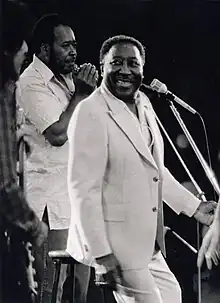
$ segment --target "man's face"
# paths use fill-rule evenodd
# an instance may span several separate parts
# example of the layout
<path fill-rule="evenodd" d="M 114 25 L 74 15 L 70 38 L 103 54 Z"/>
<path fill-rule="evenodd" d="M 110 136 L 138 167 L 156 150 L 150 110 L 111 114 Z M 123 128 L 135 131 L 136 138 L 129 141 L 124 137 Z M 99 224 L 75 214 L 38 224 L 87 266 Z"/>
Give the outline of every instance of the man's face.
<path fill-rule="evenodd" d="M 15 54 L 13 58 L 13 63 L 15 72 L 18 78 L 18 75 L 19 77 L 21 71 L 21 67 L 22 67 L 27 57 L 28 47 L 26 42 L 24 41 L 20 49 Z"/>
<path fill-rule="evenodd" d="M 77 53 L 76 50 L 76 42 L 74 34 L 71 28 L 67 26 L 61 25 L 58 26 L 54 28 L 54 41 L 51 50 L 50 63 L 49 63 L 51 68 L 56 70 L 58 73 L 65 74 L 71 73 L 73 70 L 76 58 Z"/>
<path fill-rule="evenodd" d="M 137 47 L 132 44 L 128 43 L 119 43 L 121 44 L 114 45 L 105 56 L 103 64 L 103 80 L 110 91 L 113 95 L 127 103 L 133 103 L 134 101 L 135 94 L 140 86 L 142 81 L 143 73 L 143 67 L 144 63 L 139 51 Z"/>

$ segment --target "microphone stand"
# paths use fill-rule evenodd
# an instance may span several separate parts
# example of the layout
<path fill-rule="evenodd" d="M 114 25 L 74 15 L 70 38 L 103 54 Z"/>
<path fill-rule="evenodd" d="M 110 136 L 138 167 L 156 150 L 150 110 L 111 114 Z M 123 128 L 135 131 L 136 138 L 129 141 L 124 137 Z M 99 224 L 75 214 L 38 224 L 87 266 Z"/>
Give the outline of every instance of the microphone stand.
<path fill-rule="evenodd" d="M 174 115 L 183 131 L 189 142 L 194 151 L 204 170 L 208 179 L 213 186 L 217 194 L 220 196 L 220 188 L 217 180 L 213 171 L 204 159 L 196 144 L 188 130 L 181 117 L 178 111 L 171 101 L 170 102 L 170 107 Z"/>
<path fill-rule="evenodd" d="M 194 151 L 204 170 L 207 177 L 213 186 L 218 195 L 220 195 L 220 190 L 219 185 L 214 173 L 207 163 L 204 159 L 197 146 L 182 119 L 178 111 L 175 106 L 174 106 L 172 101 L 168 100 L 170 101 L 170 107 L 175 117 L 183 131 L 189 142 Z M 201 268 L 198 268 L 198 286 L 197 284 L 198 290 L 198 303 L 201 303 Z M 193 178 L 190 177 L 190 178 L 198 192 L 198 196 L 202 201 L 206 201 L 204 194 L 198 186 Z M 199 251 L 200 247 L 200 224 L 197 220 L 197 248 Z"/>

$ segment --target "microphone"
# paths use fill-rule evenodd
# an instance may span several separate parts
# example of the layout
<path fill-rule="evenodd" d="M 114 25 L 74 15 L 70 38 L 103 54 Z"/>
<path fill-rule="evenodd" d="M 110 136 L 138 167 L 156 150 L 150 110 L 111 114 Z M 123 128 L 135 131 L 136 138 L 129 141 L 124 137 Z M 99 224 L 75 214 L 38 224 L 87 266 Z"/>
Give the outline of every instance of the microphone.
<path fill-rule="evenodd" d="M 150 85 L 151 88 L 159 93 L 167 95 L 167 97 L 171 100 L 176 102 L 189 111 L 194 114 L 195 114 L 198 112 L 194 109 L 184 101 L 178 97 L 168 90 L 166 85 L 158 80 L 159 79 L 153 79 L 153 80 Z"/>

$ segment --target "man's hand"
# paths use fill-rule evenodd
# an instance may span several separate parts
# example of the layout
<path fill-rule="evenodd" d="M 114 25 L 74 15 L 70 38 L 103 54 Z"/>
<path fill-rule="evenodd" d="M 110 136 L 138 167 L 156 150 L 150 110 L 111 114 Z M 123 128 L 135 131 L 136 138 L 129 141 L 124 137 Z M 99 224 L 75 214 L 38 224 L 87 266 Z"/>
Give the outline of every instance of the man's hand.
<path fill-rule="evenodd" d="M 98 77 L 98 72 L 95 66 L 89 63 L 86 63 L 80 66 L 80 70 L 76 77 L 76 91 L 83 94 L 86 93 L 90 93 L 97 87 Z"/>
<path fill-rule="evenodd" d="M 214 201 L 209 201 L 205 202 L 201 202 L 194 215 L 194 218 L 201 223 L 206 225 L 208 226 L 212 224 L 214 217 L 214 213 L 216 209 L 217 205 L 218 204 Z"/>
<path fill-rule="evenodd" d="M 218 259 L 220 259 L 220 221 L 219 219 L 215 219 L 208 231 L 204 237 L 201 247 L 198 254 L 197 265 L 199 267 L 201 267 L 205 258 L 206 260 L 207 266 L 211 271 L 212 265 L 212 260 L 216 266 L 217 264 L 218 266 Z"/>
<path fill-rule="evenodd" d="M 97 285 L 107 284 L 111 289 L 116 290 L 117 288 L 117 284 L 119 285 L 123 285 L 123 280 L 121 268 L 117 260 L 113 254 L 110 254 L 96 259 L 96 263 L 97 263 L 95 268 L 96 274 L 96 281 Z"/>

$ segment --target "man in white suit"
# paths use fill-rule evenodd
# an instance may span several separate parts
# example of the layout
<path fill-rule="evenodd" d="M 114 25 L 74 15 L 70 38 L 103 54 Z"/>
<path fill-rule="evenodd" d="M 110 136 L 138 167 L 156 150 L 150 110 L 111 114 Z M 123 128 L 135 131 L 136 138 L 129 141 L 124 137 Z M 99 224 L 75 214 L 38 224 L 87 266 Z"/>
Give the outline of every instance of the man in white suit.
<path fill-rule="evenodd" d="M 169 269 L 162 255 L 165 251 L 163 223 L 163 199 L 177 214 L 184 213 L 190 217 L 193 216 L 202 223 L 211 224 L 215 202 L 201 203 L 197 198 L 178 183 L 164 165 L 163 140 L 156 122 L 153 110 L 150 102 L 146 95 L 139 91 L 143 76 L 143 68 L 145 61 L 145 52 L 141 43 L 133 38 L 125 36 L 116 36 L 105 41 L 101 49 L 100 56 L 101 68 L 103 80 L 100 87 L 78 105 L 70 121 L 68 130 L 69 148 L 68 184 L 71 203 L 71 221 L 68 238 L 67 251 L 77 260 L 88 265 L 95 266 L 97 274 L 102 273 L 110 284 L 116 286 L 115 296 L 118 302 L 126 302 L 131 295 L 136 302 L 149 303 L 181 303 L 181 291 L 177 281 Z"/>

